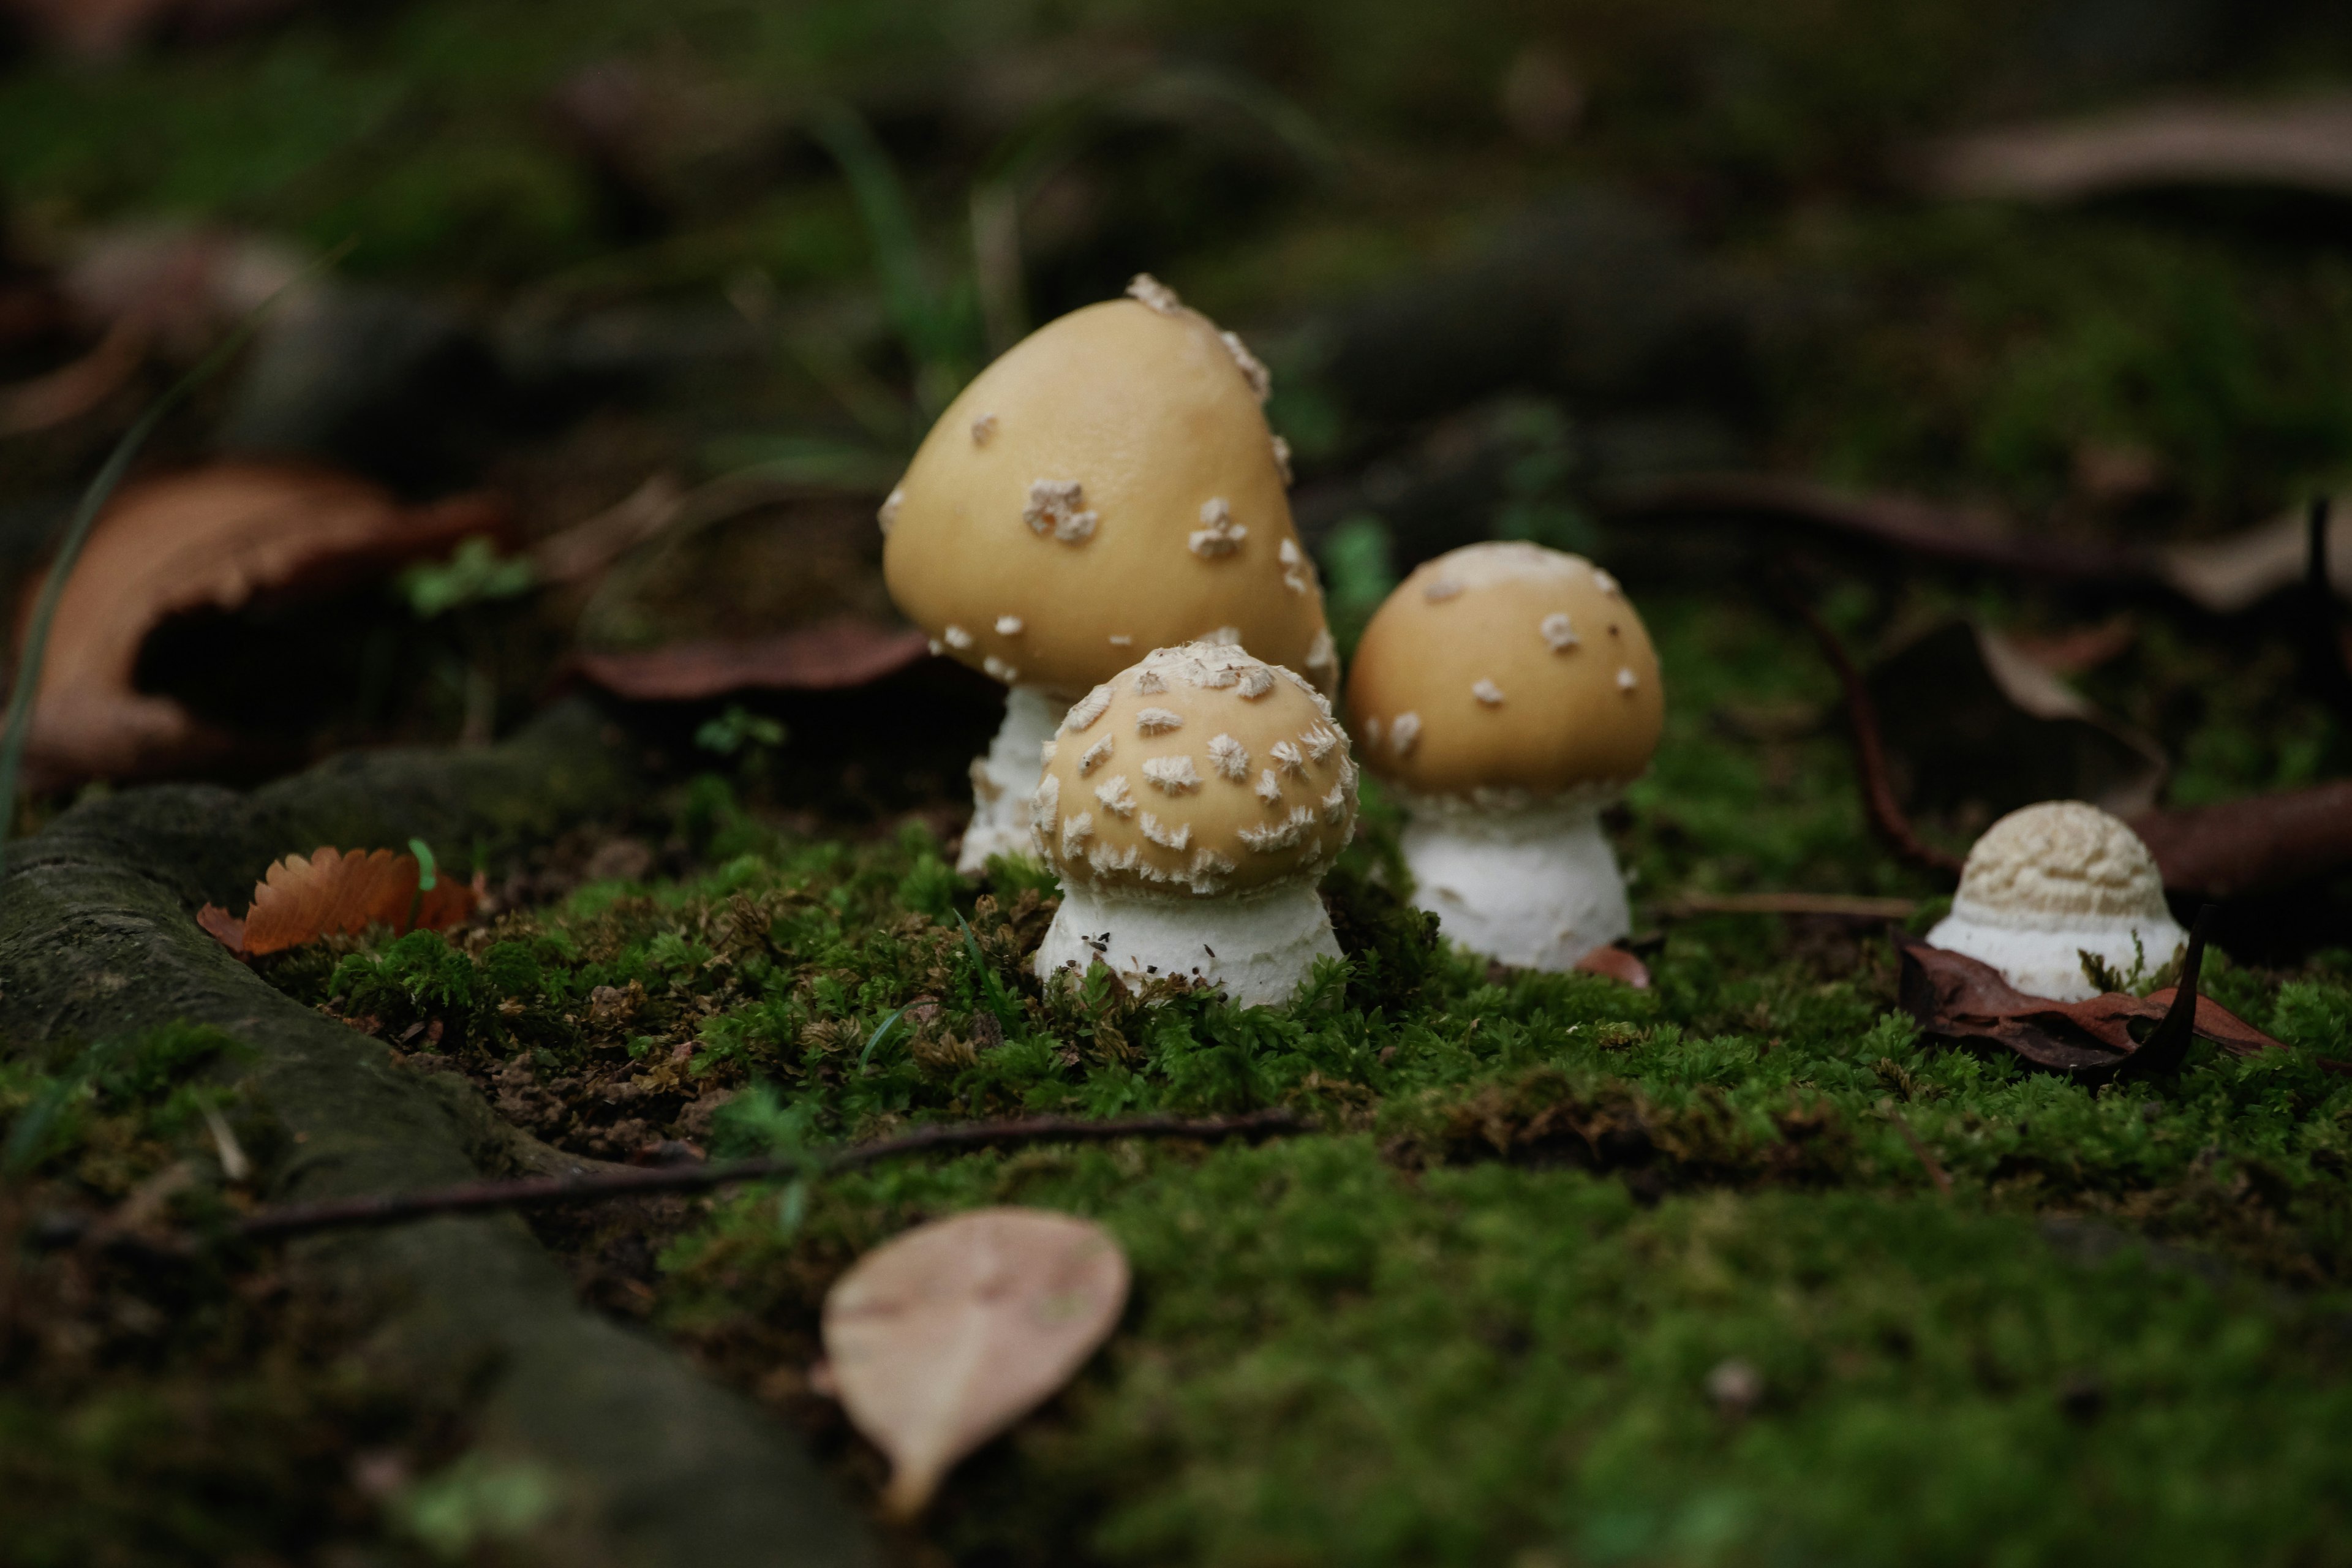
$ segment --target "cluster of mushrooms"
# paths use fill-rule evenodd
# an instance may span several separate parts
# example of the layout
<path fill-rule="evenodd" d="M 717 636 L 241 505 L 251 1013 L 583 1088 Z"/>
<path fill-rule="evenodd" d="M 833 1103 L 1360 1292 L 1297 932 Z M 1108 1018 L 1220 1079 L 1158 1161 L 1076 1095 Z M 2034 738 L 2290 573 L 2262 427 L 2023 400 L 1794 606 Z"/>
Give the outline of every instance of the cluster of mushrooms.
<path fill-rule="evenodd" d="M 1580 558 L 1521 542 L 1473 544 L 1422 564 L 1379 609 L 1356 650 L 1342 721 L 1334 709 L 1340 674 L 1316 574 L 1288 510 L 1289 451 L 1264 417 L 1269 374 L 1244 344 L 1145 275 L 1120 300 L 1083 308 L 1040 329 L 993 363 L 944 412 L 881 509 L 887 587 L 934 647 L 1007 687 L 1006 716 L 987 753 L 971 764 L 975 805 L 958 869 L 978 875 L 995 855 L 1037 854 L 1057 876 L 1065 896 L 1035 962 L 1041 977 L 1101 962 L 1125 980 L 1189 976 L 1246 1005 L 1285 1003 L 1338 946 L 1316 886 L 1354 833 L 1360 763 L 1405 805 L 1402 849 L 1417 902 L 1452 940 L 1507 965 L 1560 971 L 1631 931 L 1629 903 L 1600 815 L 1648 765 L 1664 725 L 1659 664 L 1643 623 L 1611 574 Z M 2084 805 L 2031 807 L 1997 824 L 1972 852 L 1952 914 L 1928 940 L 1983 959 L 2036 995 L 2086 995 L 2083 951 L 2120 967 L 2167 963 L 2185 939 L 2168 916 L 2148 853 L 2122 824 Z"/>

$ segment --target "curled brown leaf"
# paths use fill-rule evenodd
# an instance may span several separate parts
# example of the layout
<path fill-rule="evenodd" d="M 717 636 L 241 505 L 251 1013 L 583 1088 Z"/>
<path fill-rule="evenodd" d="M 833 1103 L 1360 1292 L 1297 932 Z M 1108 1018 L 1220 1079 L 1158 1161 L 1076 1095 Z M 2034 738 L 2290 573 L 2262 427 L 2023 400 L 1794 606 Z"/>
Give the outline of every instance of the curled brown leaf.
<path fill-rule="evenodd" d="M 178 702 L 136 689 L 133 680 L 142 646 L 155 628 L 172 616 L 201 609 L 232 610 L 259 597 L 327 592 L 420 557 L 442 553 L 467 536 L 501 531 L 508 509 L 493 498 L 474 495 L 409 509 L 373 484 L 327 469 L 252 462 L 223 462 L 128 486 L 100 517 L 65 587 L 47 641 L 32 722 L 26 770 L 35 788 L 54 788 L 91 778 L 130 778 L 205 765 L 230 754 L 237 739 L 205 725 Z M 28 592 L 18 614 L 17 640 L 21 645 L 33 595 Z"/>

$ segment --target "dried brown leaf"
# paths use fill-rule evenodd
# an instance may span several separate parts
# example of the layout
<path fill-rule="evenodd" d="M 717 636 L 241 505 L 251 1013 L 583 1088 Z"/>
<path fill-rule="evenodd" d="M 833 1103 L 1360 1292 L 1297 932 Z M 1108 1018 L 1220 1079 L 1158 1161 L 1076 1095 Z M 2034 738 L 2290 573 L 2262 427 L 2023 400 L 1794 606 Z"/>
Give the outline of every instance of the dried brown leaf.
<path fill-rule="evenodd" d="M 129 383 L 144 361 L 150 338 L 146 328 L 135 319 L 117 320 L 96 345 L 79 358 L 37 377 L 0 387 L 0 437 L 30 434 L 68 422 L 95 408 Z"/>
<path fill-rule="evenodd" d="M 460 922 L 472 911 L 476 893 L 467 886 L 441 877 L 431 889 L 420 890 L 421 868 L 415 856 L 385 849 L 342 852 L 324 846 L 307 858 L 294 854 L 273 863 L 255 888 L 253 902 L 243 918 L 207 903 L 196 915 L 200 926 L 242 957 L 288 950 L 332 935 L 359 933 L 373 925 L 384 925 L 399 934 L 415 929 L 442 930 Z"/>
<path fill-rule="evenodd" d="M 231 752 L 236 739 L 205 726 L 174 700 L 136 690 L 132 679 L 142 646 L 155 627 L 173 616 L 202 608 L 234 609 L 261 596 L 323 592 L 447 550 L 466 536 L 500 531 L 508 515 L 503 503 L 480 495 L 405 509 L 375 486 L 333 471 L 286 465 L 229 461 L 127 486 L 99 521 L 60 599 L 47 644 L 32 724 L 27 769 L 36 788 L 51 788 L 93 777 L 129 778 L 202 765 Z M 21 643 L 36 584 L 19 609 L 17 641 Z"/>
<path fill-rule="evenodd" d="M 627 699 L 656 701 L 696 700 L 749 689 L 819 689 L 861 686 L 909 666 L 925 656 L 928 647 L 923 633 L 856 616 L 839 616 L 769 637 L 741 641 L 697 641 L 634 652 L 581 652 L 577 657 L 581 670 L 600 687 Z"/>
<path fill-rule="evenodd" d="M 1579 972 L 1598 974 L 1619 982 L 1637 990 L 1650 989 L 1651 978 L 1645 964 L 1637 955 L 1621 947 L 1604 945 L 1583 955 L 1573 967 Z"/>
<path fill-rule="evenodd" d="M 951 1466 L 1061 1389 L 1108 1336 L 1123 1308 L 1129 1282 L 1127 1259 L 1108 1232 L 1089 1221 L 1041 1210 L 998 1206 L 919 1226 L 866 1256 L 828 1292 L 822 1322 L 830 1379 L 853 1422 L 893 1463 L 887 1503 L 902 1518 L 919 1511 Z"/>
<path fill-rule="evenodd" d="M 2336 873 L 2352 861 L 2352 781 L 2342 781 L 2202 806 L 2150 810 L 2126 819 L 2155 856 L 2168 889 L 2222 900 L 2272 891 Z"/>
<path fill-rule="evenodd" d="M 2171 988 L 2144 999 L 2115 992 L 2072 1004 L 2031 996 L 2017 991 L 1995 968 L 1971 957 L 1938 948 L 1899 931 L 1895 938 L 1901 960 L 1899 1003 L 1929 1034 L 1945 1040 L 2005 1049 L 2037 1066 L 2098 1082 L 2114 1075 L 2156 1041 L 2135 1038 L 2129 1026 L 2136 1022 L 2161 1026 L 2178 997 Z M 2196 995 L 2190 958 L 2184 958 L 2184 973 L 2194 1006 L 2189 1030 L 2240 1056 L 2281 1045 L 2208 998 Z M 2201 952 L 2201 940 L 2192 941 L 2192 955 Z"/>

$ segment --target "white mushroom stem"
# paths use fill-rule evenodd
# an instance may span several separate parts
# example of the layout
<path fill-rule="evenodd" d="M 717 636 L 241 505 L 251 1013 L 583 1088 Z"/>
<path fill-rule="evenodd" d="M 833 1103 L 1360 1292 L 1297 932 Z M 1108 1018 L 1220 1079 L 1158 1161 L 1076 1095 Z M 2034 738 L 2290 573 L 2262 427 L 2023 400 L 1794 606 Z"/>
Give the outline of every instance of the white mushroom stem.
<path fill-rule="evenodd" d="M 1327 912 L 1312 883 L 1295 880 L 1244 896 L 1192 899 L 1139 898 L 1066 883 L 1061 906 L 1035 958 L 1041 979 L 1073 964 L 1082 975 L 1097 958 L 1123 979 L 1137 984 L 1167 973 L 1192 977 L 1220 988 L 1235 1005 L 1277 1005 L 1287 1002 L 1308 979 L 1317 958 L 1341 956 Z"/>
<path fill-rule="evenodd" d="M 2021 926 L 2013 919 L 1986 919 L 1965 900 L 1956 900 L 1953 912 L 1927 933 L 1929 945 L 1969 956 L 1996 968 L 2015 989 L 2027 995 L 2063 1002 L 2086 1001 L 2101 993 L 2085 970 L 2082 955 L 2090 953 L 2123 980 L 2150 975 L 2179 958 L 2187 942 L 2187 932 L 2170 918 L 2092 920 L 2075 916 L 2074 923 Z"/>
<path fill-rule="evenodd" d="M 1602 802 L 1548 803 L 1487 808 L 1465 801 L 1412 801 L 1401 847 L 1415 882 L 1414 903 L 1439 917 L 1443 935 L 1479 953 L 1514 966 L 1545 971 L 1569 971 L 1582 956 L 1631 932 L 1631 917 L 1622 876 L 1599 823 Z"/>
<path fill-rule="evenodd" d="M 1054 739 L 1072 700 L 1039 688 L 1015 685 L 1008 689 L 1005 715 L 987 753 L 970 764 L 975 809 L 958 858 L 957 871 L 969 876 L 982 876 L 992 855 L 1033 856 L 1036 852 L 1030 833 L 1029 800 L 1042 774 L 1042 744 Z"/>

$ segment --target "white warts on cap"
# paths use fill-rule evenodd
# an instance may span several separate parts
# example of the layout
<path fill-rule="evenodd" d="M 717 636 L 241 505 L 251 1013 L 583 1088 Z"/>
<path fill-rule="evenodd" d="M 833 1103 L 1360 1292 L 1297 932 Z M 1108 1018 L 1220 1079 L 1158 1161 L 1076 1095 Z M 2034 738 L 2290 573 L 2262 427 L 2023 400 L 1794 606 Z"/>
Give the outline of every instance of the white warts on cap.
<path fill-rule="evenodd" d="M 1048 773 L 1044 774 L 1032 797 L 1032 815 L 1034 822 L 1051 823 L 1058 815 L 1060 781 L 1055 774 Z"/>
<path fill-rule="evenodd" d="M 1141 770 L 1148 780 L 1167 795 L 1176 795 L 1198 787 L 1202 782 L 1190 755 L 1148 758 L 1142 764 Z"/>
<path fill-rule="evenodd" d="M 1158 670 L 1148 668 L 1141 670 L 1136 677 L 1133 689 L 1138 695 L 1152 695 L 1166 692 L 1167 687 L 1165 679 Z"/>
<path fill-rule="evenodd" d="M 881 532 L 887 537 L 893 527 L 906 499 L 903 488 L 894 488 L 888 494 L 877 510 L 877 521 Z"/>
<path fill-rule="evenodd" d="M 1040 742 L 1040 765 L 1050 764 L 1058 753 L 1058 742 L 1049 739 Z"/>
<path fill-rule="evenodd" d="M 1336 646 L 1327 627 L 1318 627 L 1309 645 L 1305 662 L 1308 669 L 1330 668 L 1336 670 L 1338 666 Z M 1318 692 L 1313 694 L 1325 708 L 1328 715 L 1328 706 Z"/>
<path fill-rule="evenodd" d="M 1151 813 L 1142 813 L 1140 820 L 1140 830 L 1148 840 L 1165 848 L 1181 851 L 1188 847 L 1191 833 L 1190 825 L 1177 825 L 1171 828 L 1160 823 Z"/>
<path fill-rule="evenodd" d="M 1616 684 L 1621 691 L 1629 695 L 1635 689 L 1638 684 L 1638 679 L 1633 671 L 1628 667 L 1621 667 L 1616 677 Z"/>
<path fill-rule="evenodd" d="M 1239 647 L 1244 640 L 1239 626 L 1225 626 L 1215 628 L 1199 640 L 1213 646 Z"/>
<path fill-rule="evenodd" d="M 944 653 L 944 645 L 939 638 L 933 637 L 927 639 L 929 652 L 935 657 Z"/>
<path fill-rule="evenodd" d="M 1134 640 L 1131 635 L 1124 634 L 1110 634 L 1107 639 L 1112 647 L 1128 647 L 1132 646 Z"/>
<path fill-rule="evenodd" d="M 1318 763 L 1322 763 L 1339 743 L 1339 736 L 1336 731 L 1323 725 L 1317 725 L 1300 736 L 1309 761 Z"/>
<path fill-rule="evenodd" d="M 1226 331 L 1219 332 L 1220 338 L 1262 405 L 1271 396 L 1271 374 L 1269 370 L 1249 349 L 1236 333 Z"/>
<path fill-rule="evenodd" d="M 1417 743 L 1423 722 L 1416 712 L 1409 711 L 1397 716 L 1391 724 L 1391 744 L 1398 756 L 1402 757 L 1410 754 Z"/>
<path fill-rule="evenodd" d="M 1157 707 L 1147 707 L 1139 710 L 1137 716 L 1137 729 L 1139 733 L 1147 736 L 1173 731 L 1181 727 L 1183 721 L 1181 716 L 1171 710 Z"/>
<path fill-rule="evenodd" d="M 1087 776 L 1113 753 L 1114 738 L 1107 733 L 1080 754 L 1078 765 L 1080 776 Z"/>
<path fill-rule="evenodd" d="M 1132 279 L 1126 290 L 1126 294 L 1161 314 L 1172 315 L 1181 309 L 1181 302 L 1174 291 L 1160 282 L 1149 273 L 1139 273 Z"/>
<path fill-rule="evenodd" d="M 1014 637 L 1021 635 L 1024 629 L 1024 622 L 1017 616 L 1006 615 L 997 617 L 994 623 L 994 629 L 1001 637 Z"/>
<path fill-rule="evenodd" d="M 969 650 L 973 645 L 973 635 L 960 626 L 951 623 L 942 629 L 942 637 L 947 647 L 959 652 Z"/>
<path fill-rule="evenodd" d="M 1270 749 L 1271 755 L 1283 771 L 1296 776 L 1304 776 L 1305 758 L 1298 746 L 1290 740 L 1276 742 Z"/>
<path fill-rule="evenodd" d="M 1136 805 L 1125 774 L 1112 776 L 1096 788 L 1095 795 L 1106 809 L 1118 817 L 1125 818 L 1134 815 Z"/>
<path fill-rule="evenodd" d="M 1219 733 L 1209 742 L 1208 750 L 1213 764 L 1221 775 L 1232 781 L 1242 782 L 1246 780 L 1249 764 L 1249 755 L 1244 746 L 1230 733 Z"/>
<path fill-rule="evenodd" d="M 1504 692 L 1491 679 L 1482 679 L 1472 685 L 1472 694 L 1481 703 L 1489 707 L 1500 706 L 1504 700 Z"/>
<path fill-rule="evenodd" d="M 1592 573 L 1592 578 L 1595 585 L 1602 594 L 1614 596 L 1620 593 L 1620 585 L 1611 574 L 1604 570 L 1595 567 Z"/>
<path fill-rule="evenodd" d="M 1262 772 L 1255 791 L 1261 799 L 1270 805 L 1278 802 L 1281 793 L 1281 786 L 1275 772 L 1271 768 Z"/>
<path fill-rule="evenodd" d="M 1539 624 L 1538 630 L 1545 642 L 1555 652 L 1560 652 L 1579 646 L 1580 639 L 1574 629 L 1570 616 L 1565 612 L 1555 612 L 1545 616 Z"/>
<path fill-rule="evenodd" d="M 1203 527 L 1189 534 L 1188 545 L 1192 552 L 1206 559 L 1223 557 L 1237 552 L 1247 534 L 1247 528 L 1233 521 L 1229 503 L 1222 497 L 1211 499 L 1201 507 L 1199 516 Z"/>
<path fill-rule="evenodd" d="M 983 414 L 975 420 L 971 427 L 971 440 L 976 447 L 985 447 L 996 432 L 999 422 L 994 414 Z"/>
<path fill-rule="evenodd" d="M 1459 595 L 1463 591 L 1462 584 L 1451 579 L 1439 577 L 1426 584 L 1423 591 L 1425 601 L 1431 603 L 1442 603 Z"/>
<path fill-rule="evenodd" d="M 1079 847 L 1092 834 L 1094 820 L 1090 813 L 1081 812 L 1064 820 L 1061 831 L 1062 854 L 1066 857 L 1075 856 Z"/>
<path fill-rule="evenodd" d="M 1367 744 L 1375 747 L 1379 744 L 1381 731 L 1381 721 L 1376 716 L 1366 718 L 1362 726 Z"/>
<path fill-rule="evenodd" d="M 1082 732 L 1101 718 L 1111 700 L 1111 688 L 1107 684 L 1097 686 L 1067 711 L 1059 731 L 1066 733 Z"/>
<path fill-rule="evenodd" d="M 1274 689 L 1274 679 L 1270 671 L 1262 667 L 1254 667 L 1242 672 L 1239 686 L 1239 693 L 1245 700 L 1260 699 Z"/>
<path fill-rule="evenodd" d="M 1305 595 L 1311 588 L 1313 580 L 1311 565 L 1294 539 L 1285 538 L 1277 549 L 1277 558 L 1286 587 L 1294 594 Z"/>
<path fill-rule="evenodd" d="M 1094 533 L 1098 521 L 1095 511 L 1085 510 L 1081 481 L 1037 479 L 1031 483 L 1023 520 L 1040 537 L 1049 534 L 1064 543 L 1081 543 Z"/>
<path fill-rule="evenodd" d="M 1017 683 L 1020 671 L 1017 668 L 993 655 L 984 656 L 982 663 L 984 672 L 993 679 L 1008 685 Z"/>
<path fill-rule="evenodd" d="M 1310 806 L 1299 805 L 1294 807 L 1286 818 L 1279 825 L 1263 827 L 1242 827 L 1237 835 L 1248 849 L 1257 853 L 1275 853 L 1295 847 L 1304 840 L 1316 825 L 1316 813 Z"/>
<path fill-rule="evenodd" d="M 1321 805 L 1324 821 L 1328 824 L 1336 824 L 1341 820 L 1347 810 L 1347 785 L 1343 783 L 1339 783 L 1321 799 Z"/>

